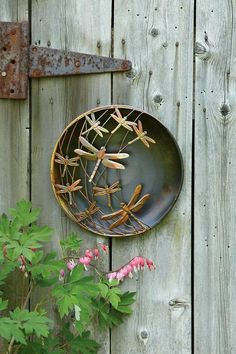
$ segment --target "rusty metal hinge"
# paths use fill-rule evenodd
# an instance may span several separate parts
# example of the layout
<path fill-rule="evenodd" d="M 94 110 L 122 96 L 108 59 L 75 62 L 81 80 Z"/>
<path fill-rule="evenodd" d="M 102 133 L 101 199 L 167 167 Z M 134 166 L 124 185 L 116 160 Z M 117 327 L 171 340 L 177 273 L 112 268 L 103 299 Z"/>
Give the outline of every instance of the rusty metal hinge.
<path fill-rule="evenodd" d="M 82 74 L 99 73 L 121 71 L 126 71 L 131 69 L 131 61 L 125 60 L 93 55 L 35 46 L 29 44 L 29 26 L 28 22 L 0 22 L 0 98 L 19 99 L 25 99 L 27 96 L 27 91 L 28 77 L 34 77 L 65 76 Z"/>

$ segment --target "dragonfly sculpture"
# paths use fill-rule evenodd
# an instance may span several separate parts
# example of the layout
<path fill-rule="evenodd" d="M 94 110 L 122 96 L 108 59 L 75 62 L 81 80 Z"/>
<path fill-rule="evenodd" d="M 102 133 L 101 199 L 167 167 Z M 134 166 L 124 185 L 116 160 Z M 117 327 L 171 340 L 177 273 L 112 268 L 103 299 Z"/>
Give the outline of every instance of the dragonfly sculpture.
<path fill-rule="evenodd" d="M 149 142 L 152 143 L 156 143 L 156 141 L 148 136 L 147 135 L 147 131 L 143 131 L 143 127 L 141 122 L 142 121 L 138 120 L 138 127 L 134 126 L 133 127 L 134 130 L 137 135 L 138 136 L 134 139 L 128 142 L 128 144 L 131 144 L 138 140 L 140 140 L 145 146 L 149 148 L 150 146 Z"/>
<path fill-rule="evenodd" d="M 111 134 L 114 134 L 121 126 L 125 128 L 130 131 L 134 131 L 132 129 L 133 126 L 134 128 L 137 124 L 135 122 L 129 121 L 128 122 L 127 117 L 123 117 L 120 112 L 118 108 L 115 108 L 116 116 L 115 114 L 111 114 L 111 117 L 117 121 L 118 123 L 118 124 L 115 129 L 111 131 Z"/>
<path fill-rule="evenodd" d="M 101 209 L 95 205 L 97 204 L 94 201 L 89 207 L 82 212 L 76 213 L 75 214 L 76 219 L 77 217 L 78 222 L 79 222 L 83 221 L 89 217 L 90 217 L 94 214 L 99 210 Z"/>
<path fill-rule="evenodd" d="M 109 131 L 105 128 L 101 126 L 100 125 L 100 121 L 96 121 L 96 119 L 94 113 L 91 114 L 91 119 L 90 117 L 86 115 L 85 118 L 88 123 L 89 123 L 90 127 L 81 134 L 83 135 L 90 132 L 92 130 L 93 130 L 101 137 L 103 137 L 103 133 L 109 133 Z"/>
<path fill-rule="evenodd" d="M 55 159 L 55 162 L 59 164 L 64 165 L 63 171 L 61 176 L 64 177 L 68 166 L 74 166 L 74 167 L 79 165 L 77 161 L 81 158 L 79 156 L 71 158 L 70 159 L 67 155 L 64 157 L 58 153 L 54 154 L 56 155 L 57 159 Z"/>
<path fill-rule="evenodd" d="M 82 179 L 78 179 L 70 185 L 68 182 L 66 185 L 55 184 L 55 186 L 57 189 L 57 194 L 67 194 L 68 192 L 69 198 L 69 204 L 71 205 L 73 204 L 72 197 L 72 193 L 77 191 L 83 188 L 83 187 L 79 185 L 81 180 Z"/>
<path fill-rule="evenodd" d="M 142 190 L 142 185 L 140 184 L 135 187 L 135 188 L 134 192 L 130 200 L 127 204 L 123 202 L 120 204 L 121 208 L 121 209 L 110 214 L 103 215 L 100 219 L 107 220 L 111 220 L 118 217 L 118 219 L 109 226 L 110 231 L 111 230 L 123 224 L 131 217 L 144 228 L 148 227 L 142 223 L 134 214 L 134 213 L 139 211 L 143 206 L 146 201 L 150 198 L 150 194 L 145 194 L 142 198 L 138 199 Z"/>
<path fill-rule="evenodd" d="M 112 160 L 124 159 L 129 157 L 129 154 L 125 153 L 106 153 L 106 148 L 101 146 L 100 150 L 97 149 L 84 138 L 80 135 L 79 140 L 83 146 L 89 150 L 90 152 L 85 151 L 82 149 L 75 149 L 74 151 L 79 155 L 89 160 L 95 160 L 96 164 L 89 179 L 89 182 L 93 182 L 92 181 L 99 167 L 101 162 L 106 167 L 113 169 L 125 169 L 124 165 L 121 164 L 113 161 Z"/>
<path fill-rule="evenodd" d="M 94 196 L 107 196 L 107 204 L 111 209 L 111 194 L 115 193 L 121 190 L 121 189 L 119 186 L 120 181 L 118 181 L 109 186 L 107 185 L 103 186 L 105 187 L 94 186 L 93 188 Z"/>

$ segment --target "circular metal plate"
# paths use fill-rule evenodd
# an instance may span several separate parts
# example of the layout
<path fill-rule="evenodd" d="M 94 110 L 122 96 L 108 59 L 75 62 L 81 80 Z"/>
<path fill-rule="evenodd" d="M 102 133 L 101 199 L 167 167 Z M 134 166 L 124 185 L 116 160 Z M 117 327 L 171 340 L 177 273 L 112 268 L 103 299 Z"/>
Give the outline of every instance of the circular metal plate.
<path fill-rule="evenodd" d="M 140 234 L 153 227 L 160 222 L 173 206 L 181 190 L 183 178 L 183 163 L 180 150 L 173 136 L 163 124 L 156 118 L 142 110 L 127 106 L 113 105 L 93 109 L 79 116 L 68 125 L 56 143 L 51 160 L 51 182 L 57 200 L 68 216 L 82 227 L 95 233 L 107 236 L 128 236 Z M 100 165 L 95 172 L 95 164 Z M 111 168 L 120 166 L 125 169 Z M 142 135 L 142 130 L 148 133 Z M 113 165 L 113 162 L 123 165 Z M 105 147 L 102 153 L 101 147 Z"/>

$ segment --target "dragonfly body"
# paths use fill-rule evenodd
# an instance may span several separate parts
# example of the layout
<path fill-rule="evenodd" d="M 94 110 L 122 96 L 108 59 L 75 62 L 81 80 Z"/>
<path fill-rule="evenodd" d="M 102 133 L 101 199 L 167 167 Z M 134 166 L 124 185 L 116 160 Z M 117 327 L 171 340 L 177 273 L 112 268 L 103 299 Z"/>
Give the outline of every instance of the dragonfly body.
<path fill-rule="evenodd" d="M 104 220 L 111 220 L 117 217 L 119 218 L 108 227 L 112 229 L 119 226 L 120 225 L 124 224 L 129 218 L 129 216 L 132 216 L 141 226 L 146 228 L 146 225 L 143 224 L 134 214 L 134 213 L 139 211 L 147 200 L 150 198 L 150 194 L 146 194 L 141 198 L 138 201 L 138 198 L 141 192 L 142 188 L 141 184 L 137 185 L 133 194 L 129 202 L 130 203 L 123 203 L 123 202 L 120 204 L 121 208 L 120 210 L 114 212 L 114 213 L 103 215 L 101 218 Z"/>
<path fill-rule="evenodd" d="M 104 166 L 109 168 L 116 169 L 125 169 L 124 165 L 121 164 L 116 162 L 112 161 L 113 160 L 128 158 L 130 154 L 124 153 L 107 153 L 105 147 L 101 147 L 99 150 L 91 144 L 84 138 L 80 136 L 79 140 L 83 146 L 87 148 L 90 152 L 85 151 L 82 149 L 75 149 L 75 152 L 81 156 L 89 160 L 95 160 L 97 161 L 93 171 L 89 179 L 89 182 L 93 182 L 92 181 L 96 173 L 101 162 L 102 162 Z"/>
<path fill-rule="evenodd" d="M 108 133 L 109 131 L 105 128 L 100 125 L 100 121 L 96 121 L 95 115 L 92 112 L 91 117 L 91 118 L 88 116 L 85 117 L 87 122 L 89 123 L 90 127 L 81 134 L 83 135 L 88 133 L 92 130 L 93 130 L 101 137 L 103 137 L 103 133 Z"/>
<path fill-rule="evenodd" d="M 143 131 L 143 127 L 141 122 L 139 119 L 138 123 L 138 127 L 134 126 L 133 127 L 134 130 L 137 136 L 137 137 L 127 143 L 130 144 L 131 144 L 137 141 L 138 140 L 140 140 L 145 146 L 149 148 L 151 143 L 155 144 L 156 142 L 156 141 L 148 136 L 147 135 L 147 131 Z"/>
<path fill-rule="evenodd" d="M 96 204 L 94 201 L 88 208 L 81 212 L 75 214 L 76 217 L 79 222 L 83 221 L 89 217 L 91 217 L 91 215 L 95 214 L 100 208 L 96 206 Z"/>
<path fill-rule="evenodd" d="M 93 187 L 94 196 L 107 196 L 107 201 L 108 207 L 111 207 L 111 194 L 115 193 L 121 190 L 121 189 L 119 186 L 120 181 L 118 181 L 109 186 L 107 185 L 106 185 L 103 187 L 101 187 L 97 186 Z"/>
<path fill-rule="evenodd" d="M 79 185 L 81 180 L 82 179 L 79 179 L 72 183 L 73 184 L 66 183 L 66 185 L 55 184 L 55 186 L 57 189 L 57 194 L 66 194 L 66 192 L 69 196 L 69 204 L 71 205 L 73 204 L 72 193 L 77 191 L 83 188 L 83 187 Z"/>

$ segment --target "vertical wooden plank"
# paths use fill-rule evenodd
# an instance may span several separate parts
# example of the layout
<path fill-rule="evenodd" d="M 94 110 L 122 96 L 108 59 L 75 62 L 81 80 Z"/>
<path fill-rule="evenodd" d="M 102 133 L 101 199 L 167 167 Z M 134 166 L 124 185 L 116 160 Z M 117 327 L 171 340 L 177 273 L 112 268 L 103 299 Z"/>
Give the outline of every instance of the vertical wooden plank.
<path fill-rule="evenodd" d="M 93 247 L 99 242 L 108 242 L 103 239 L 82 231 L 79 227 L 71 222 L 60 209 L 55 200 L 50 183 L 49 170 L 50 158 L 55 142 L 67 124 L 81 113 L 97 105 L 110 103 L 111 81 L 110 74 L 82 76 L 67 78 L 53 78 L 34 80 L 32 86 L 32 199 L 35 206 L 42 207 L 42 222 L 50 224 L 55 230 L 53 241 L 50 247 L 59 251 L 59 241 L 68 233 L 73 230 L 79 233 L 85 241 L 84 247 L 88 248 Z M 111 49 L 111 0 L 102 0 L 98 2 L 89 2 L 85 0 L 76 1 L 56 0 L 40 1 L 32 0 L 32 42 L 42 46 L 49 46 L 53 48 L 64 49 L 108 56 Z M 108 331 L 100 334 L 95 331 L 96 340 L 104 343 L 100 352 L 107 353 L 109 345 Z M 104 267 L 108 267 L 108 260 L 104 263 Z M 51 310 L 51 316 L 55 315 Z"/>
<path fill-rule="evenodd" d="M 16 201 L 24 198 L 29 200 L 29 113 L 28 100 L 21 101 L 5 100 L 1 99 L 0 102 L 0 186 L 0 213 L 7 212 L 8 208 L 15 206 Z M 28 0 L 2 0 L 1 4 L 0 21 L 19 21 L 28 20 Z M 9 303 L 13 308 L 20 304 L 23 294 L 23 289 L 22 284 L 18 284 L 13 276 L 7 284 L 6 290 L 8 294 Z"/>
<path fill-rule="evenodd" d="M 235 185 L 236 175 L 236 148 L 235 144 L 236 122 L 235 74 L 236 36 L 236 6 L 235 2 L 224 0 L 208 1 L 198 0 L 196 11 L 196 94 L 195 109 L 196 113 L 195 158 L 195 268 L 195 353 L 236 353 L 235 329 L 236 325 L 235 257 L 236 249 L 235 234 L 236 204 L 236 189 Z"/>
<path fill-rule="evenodd" d="M 143 255 L 154 260 L 157 265 L 156 272 L 142 274 L 132 282 L 128 281 L 124 284 L 124 288 L 137 291 L 137 302 L 134 308 L 134 314 L 120 327 L 112 331 L 111 340 L 112 353 L 145 353 L 152 354 L 187 353 L 191 352 L 191 207 L 191 158 L 193 67 L 193 1 L 163 0 L 159 1 L 151 0 L 138 1 L 130 0 L 116 0 L 115 4 L 114 19 L 114 56 L 126 57 L 132 61 L 134 67 L 131 73 L 114 76 L 114 103 L 128 104 L 143 108 L 160 119 L 176 137 L 182 151 L 185 165 L 185 177 L 181 196 L 173 210 L 158 227 L 141 237 L 113 240 L 113 251 L 112 258 L 113 268 L 117 268 L 135 255 Z"/>

